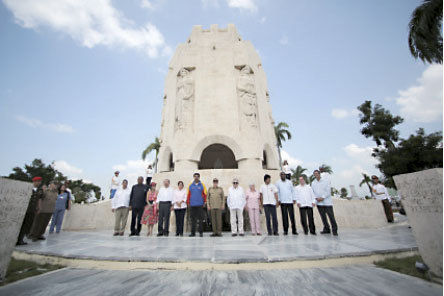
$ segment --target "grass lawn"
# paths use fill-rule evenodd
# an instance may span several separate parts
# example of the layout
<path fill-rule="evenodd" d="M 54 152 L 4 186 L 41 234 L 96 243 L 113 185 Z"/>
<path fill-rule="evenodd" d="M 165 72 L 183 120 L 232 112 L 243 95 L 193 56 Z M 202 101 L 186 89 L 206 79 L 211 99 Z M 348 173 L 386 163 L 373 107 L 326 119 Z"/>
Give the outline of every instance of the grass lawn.
<path fill-rule="evenodd" d="M 430 281 L 430 278 L 425 274 L 421 273 L 416 269 L 415 264 L 418 261 L 423 262 L 420 255 L 411 256 L 402 258 L 388 258 L 384 260 L 373 262 L 376 266 L 394 271 L 412 276 L 414 276 L 425 280 Z"/>
<path fill-rule="evenodd" d="M 55 270 L 62 268 L 64 266 L 46 264 L 42 265 L 29 261 L 22 260 L 18 260 L 11 258 L 6 275 L 6 279 L 0 283 L 0 286 L 20 280 L 25 278 L 34 276 Z"/>

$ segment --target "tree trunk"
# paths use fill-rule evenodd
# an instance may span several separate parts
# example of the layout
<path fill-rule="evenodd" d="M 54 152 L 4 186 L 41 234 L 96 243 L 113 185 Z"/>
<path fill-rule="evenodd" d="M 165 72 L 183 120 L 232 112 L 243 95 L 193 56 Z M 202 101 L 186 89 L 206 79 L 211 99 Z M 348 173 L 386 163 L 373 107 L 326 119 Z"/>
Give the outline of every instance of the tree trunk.
<path fill-rule="evenodd" d="M 279 167 L 281 172 L 282 170 L 282 161 L 281 154 L 281 150 L 279 146 L 280 145 L 277 145 L 279 157 Z"/>

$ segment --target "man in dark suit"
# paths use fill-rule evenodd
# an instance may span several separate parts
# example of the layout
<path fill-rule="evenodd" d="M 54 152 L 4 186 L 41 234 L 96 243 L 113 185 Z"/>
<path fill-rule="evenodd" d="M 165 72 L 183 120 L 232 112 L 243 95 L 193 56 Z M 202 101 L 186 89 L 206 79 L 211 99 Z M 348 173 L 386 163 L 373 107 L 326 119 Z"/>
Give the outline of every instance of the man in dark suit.
<path fill-rule="evenodd" d="M 130 196 L 130 209 L 132 210 L 131 231 L 130 236 L 140 235 L 141 227 L 142 227 L 141 222 L 142 217 L 146 204 L 146 196 L 148 189 L 147 185 L 143 184 L 144 178 L 142 177 L 138 177 L 137 184 L 133 185 Z M 137 229 L 136 226 L 136 221 L 137 223 Z"/>

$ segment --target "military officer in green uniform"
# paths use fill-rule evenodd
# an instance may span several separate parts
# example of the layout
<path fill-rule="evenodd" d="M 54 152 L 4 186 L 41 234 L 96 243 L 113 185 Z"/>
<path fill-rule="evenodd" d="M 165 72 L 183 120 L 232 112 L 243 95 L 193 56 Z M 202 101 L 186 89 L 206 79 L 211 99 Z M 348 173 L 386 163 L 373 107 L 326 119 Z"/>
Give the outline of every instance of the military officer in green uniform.
<path fill-rule="evenodd" d="M 24 219 L 20 231 L 18 238 L 17 245 L 26 245 L 27 243 L 23 240 L 25 236 L 29 234 L 34 220 L 35 214 L 39 212 L 38 206 L 44 194 L 42 187 L 42 177 L 35 177 L 31 180 L 33 181 L 33 186 L 32 193 Z"/>
<path fill-rule="evenodd" d="M 58 195 L 57 187 L 54 181 L 51 181 L 49 187 L 49 189 L 43 190 L 44 194 L 43 193 L 43 198 L 39 200 L 38 205 L 38 211 L 36 213 L 30 234 L 29 233 L 28 238 L 31 238 L 33 242 L 40 240 L 45 240 L 44 234 L 54 212 L 56 202 Z"/>
<path fill-rule="evenodd" d="M 213 232 L 211 236 L 214 237 L 222 236 L 222 212 L 225 206 L 225 199 L 224 192 L 222 188 L 218 186 L 218 179 L 214 177 L 213 182 L 213 186 L 208 189 L 208 194 L 207 209 L 210 211 L 211 217 L 212 228 Z"/>

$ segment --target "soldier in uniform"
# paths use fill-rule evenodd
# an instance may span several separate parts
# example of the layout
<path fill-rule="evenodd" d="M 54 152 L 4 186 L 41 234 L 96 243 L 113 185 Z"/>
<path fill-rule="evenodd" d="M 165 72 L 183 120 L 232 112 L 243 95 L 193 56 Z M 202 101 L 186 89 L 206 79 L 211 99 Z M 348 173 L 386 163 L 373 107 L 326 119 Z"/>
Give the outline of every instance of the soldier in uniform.
<path fill-rule="evenodd" d="M 57 187 L 54 181 L 52 181 L 49 186 L 49 189 L 43 190 L 44 194 L 43 193 L 43 198 L 39 200 L 38 205 L 38 211 L 35 216 L 33 224 L 32 229 L 29 236 L 34 242 L 38 240 L 45 240 L 44 234 L 53 214 L 58 194 Z"/>
<path fill-rule="evenodd" d="M 34 220 L 35 215 L 39 210 L 38 205 L 43 197 L 42 181 L 42 177 L 35 177 L 31 180 L 33 181 L 33 186 L 32 193 L 24 219 L 20 231 L 18 238 L 17 245 L 26 245 L 27 243 L 23 240 L 25 236 L 29 234 Z"/>

